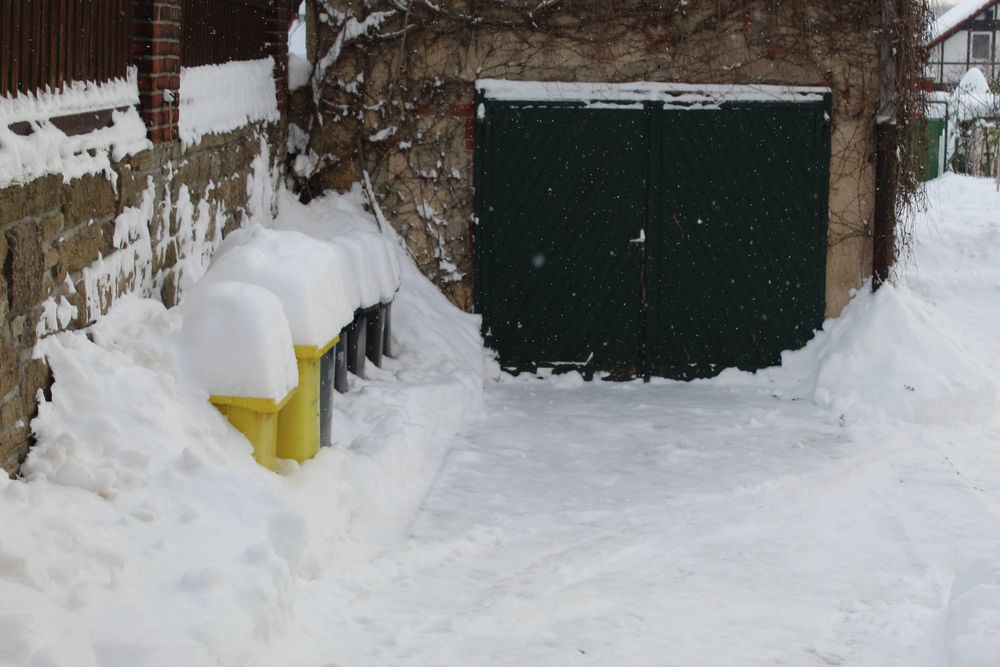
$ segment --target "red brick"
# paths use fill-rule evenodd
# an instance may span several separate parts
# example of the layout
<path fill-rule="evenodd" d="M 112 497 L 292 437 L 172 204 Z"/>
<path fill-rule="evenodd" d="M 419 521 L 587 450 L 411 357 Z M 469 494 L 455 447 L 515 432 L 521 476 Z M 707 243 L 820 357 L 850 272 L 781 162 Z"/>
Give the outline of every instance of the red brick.
<path fill-rule="evenodd" d="M 154 88 L 160 90 L 178 90 L 180 86 L 180 78 L 179 73 L 168 73 L 155 76 L 153 80 Z"/>
<path fill-rule="evenodd" d="M 157 40 L 179 40 L 181 35 L 180 27 L 178 23 L 156 22 L 152 24 L 153 29 L 152 34 L 153 38 Z"/>

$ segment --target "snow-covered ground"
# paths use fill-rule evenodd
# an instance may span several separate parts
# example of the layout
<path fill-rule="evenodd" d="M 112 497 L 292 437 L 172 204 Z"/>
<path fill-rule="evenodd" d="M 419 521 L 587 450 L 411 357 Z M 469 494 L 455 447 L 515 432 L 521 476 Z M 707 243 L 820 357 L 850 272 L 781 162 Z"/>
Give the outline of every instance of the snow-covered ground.
<path fill-rule="evenodd" d="M 862 296 L 805 351 L 786 356 L 785 366 L 753 377 L 737 373 L 700 383 L 585 383 L 576 378 L 509 380 L 487 388 L 487 414 L 456 437 L 434 486 L 399 539 L 372 558 L 335 567 L 329 576 L 299 586 L 301 631 L 281 645 L 291 665 L 736 665 L 1000 666 L 1000 422 L 994 382 L 1000 377 L 1000 198 L 991 182 L 950 176 L 930 185 L 931 208 L 917 224 L 917 248 L 900 287 Z"/>
<path fill-rule="evenodd" d="M 150 303 L 127 299 L 89 338 L 62 333 L 45 344 L 57 383 L 35 426 L 40 442 L 27 466 L 29 480 L 0 483 L 0 665 L 171 665 L 434 666 L 573 665 L 641 666 L 850 665 L 878 667 L 1000 666 L 1000 338 L 1000 198 L 991 182 L 950 175 L 929 185 L 931 208 L 918 220 L 916 249 L 899 287 L 860 296 L 804 350 L 786 355 L 783 368 L 692 383 L 585 383 L 576 376 L 488 381 L 484 397 L 475 319 L 456 312 L 406 260 L 393 323 L 401 355 L 337 401 L 336 446 L 275 476 L 252 463 L 246 443 L 158 351 L 171 320 Z M 282 207 L 298 222 L 333 218 L 373 230 L 355 195 L 299 207 L 288 197 Z"/>

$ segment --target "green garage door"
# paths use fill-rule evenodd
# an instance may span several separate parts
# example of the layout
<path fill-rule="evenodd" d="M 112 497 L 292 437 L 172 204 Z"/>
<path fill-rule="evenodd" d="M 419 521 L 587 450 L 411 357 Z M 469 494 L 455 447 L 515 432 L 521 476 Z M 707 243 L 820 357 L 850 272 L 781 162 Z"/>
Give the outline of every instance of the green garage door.
<path fill-rule="evenodd" d="M 829 151 L 829 98 L 812 90 L 800 94 L 784 89 L 742 100 L 730 89 L 725 99 L 691 94 L 617 103 L 595 101 L 482 99 L 477 144 L 476 303 L 487 344 L 498 352 L 502 366 L 512 371 L 546 367 L 611 372 L 619 378 L 649 373 L 684 379 L 712 375 L 727 367 L 755 369 L 778 363 L 781 351 L 801 347 L 823 321 Z"/>

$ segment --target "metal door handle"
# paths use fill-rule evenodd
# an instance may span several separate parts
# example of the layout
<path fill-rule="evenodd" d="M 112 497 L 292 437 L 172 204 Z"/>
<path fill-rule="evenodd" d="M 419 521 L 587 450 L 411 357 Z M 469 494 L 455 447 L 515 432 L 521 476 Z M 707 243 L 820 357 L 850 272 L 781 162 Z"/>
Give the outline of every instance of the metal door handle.
<path fill-rule="evenodd" d="M 646 238 L 644 229 L 641 229 L 638 237 L 633 239 L 629 239 L 629 243 L 633 245 L 640 245 L 646 243 Z"/>

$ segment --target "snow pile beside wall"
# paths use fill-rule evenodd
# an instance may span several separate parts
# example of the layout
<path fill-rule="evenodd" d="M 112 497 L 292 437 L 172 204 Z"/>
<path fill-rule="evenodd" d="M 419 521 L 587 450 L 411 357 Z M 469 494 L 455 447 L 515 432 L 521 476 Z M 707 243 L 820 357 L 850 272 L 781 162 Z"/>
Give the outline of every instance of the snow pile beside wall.
<path fill-rule="evenodd" d="M 838 319 L 828 320 L 805 349 L 784 354 L 782 368 L 769 372 L 776 380 L 798 378 L 804 391 L 819 405 L 853 418 L 883 419 L 890 418 L 929 423 L 945 423 L 957 419 L 982 419 L 995 408 L 997 386 L 972 362 L 972 355 L 961 347 L 932 307 L 915 296 L 907 288 L 884 285 L 877 293 L 858 293 Z"/>
<path fill-rule="evenodd" d="M 0 613 L 0 664 L 69 664 L 82 666 L 283 664 L 280 656 L 268 656 L 269 645 L 296 625 L 296 583 L 364 554 L 378 535 L 400 535 L 444 454 L 438 442 L 481 408 L 483 351 L 476 318 L 452 308 L 395 244 L 384 246 L 404 275 L 393 312 L 393 341 L 398 354 L 365 380 L 354 378 L 351 392 L 334 397 L 333 445 L 302 466 L 286 465 L 284 476 L 271 473 L 254 463 L 249 444 L 208 401 L 208 389 L 187 361 L 189 347 L 177 342 L 195 302 L 168 310 L 156 302 L 125 295 L 89 333 L 60 333 L 39 343 L 56 377 L 50 401 L 43 401 L 32 427 L 39 441 L 23 468 L 26 480 L 0 480 L 0 518 L 6 533 L 0 548 L 0 594 L 9 613 Z M 274 224 L 286 227 L 286 216 L 307 216 L 358 237 L 377 233 L 375 223 L 351 196 L 326 198 L 309 207 L 291 207 Z M 224 323 L 230 314 L 220 306 L 217 319 Z"/>
<path fill-rule="evenodd" d="M 58 90 L 0 98 L 0 187 L 27 182 L 47 174 L 61 174 L 65 183 L 84 175 L 110 171 L 112 162 L 150 148 L 146 128 L 135 107 L 139 101 L 135 70 L 131 68 L 127 79 L 119 79 L 100 84 L 89 82 L 73 82 Z M 111 125 L 85 134 L 70 136 L 53 124 L 52 118 L 113 109 Z M 9 125 L 26 123 L 31 132 L 25 136 L 12 130 Z"/>
<path fill-rule="evenodd" d="M 281 118 L 277 105 L 276 85 L 273 74 L 274 60 L 269 58 L 252 61 L 236 61 L 218 65 L 208 65 L 181 69 L 178 132 L 185 148 L 197 143 L 206 135 L 226 133 L 257 121 L 276 122 Z"/>

